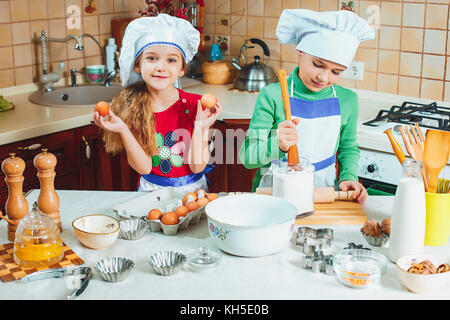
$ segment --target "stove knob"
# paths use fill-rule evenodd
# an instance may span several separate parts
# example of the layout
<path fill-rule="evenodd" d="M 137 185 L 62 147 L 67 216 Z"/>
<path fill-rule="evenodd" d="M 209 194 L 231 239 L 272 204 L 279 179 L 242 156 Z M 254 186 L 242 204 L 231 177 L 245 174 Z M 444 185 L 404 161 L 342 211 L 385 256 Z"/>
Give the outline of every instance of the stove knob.
<path fill-rule="evenodd" d="M 370 173 L 373 173 L 377 171 L 378 171 L 378 167 L 375 163 L 371 163 L 373 164 L 369 164 L 367 167 L 367 171 Z"/>

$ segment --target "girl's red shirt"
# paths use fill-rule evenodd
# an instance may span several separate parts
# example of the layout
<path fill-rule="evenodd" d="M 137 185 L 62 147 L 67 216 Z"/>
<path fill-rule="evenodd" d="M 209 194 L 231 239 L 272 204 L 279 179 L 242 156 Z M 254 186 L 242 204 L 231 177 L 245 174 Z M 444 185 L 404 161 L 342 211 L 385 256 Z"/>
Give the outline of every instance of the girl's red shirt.
<path fill-rule="evenodd" d="M 151 173 L 155 175 L 174 178 L 193 174 L 187 162 L 189 147 L 197 111 L 197 104 L 201 97 L 201 95 L 189 93 L 179 89 L 179 100 L 167 109 L 161 112 L 154 113 L 158 147 L 158 153 L 152 157 L 153 168 Z"/>

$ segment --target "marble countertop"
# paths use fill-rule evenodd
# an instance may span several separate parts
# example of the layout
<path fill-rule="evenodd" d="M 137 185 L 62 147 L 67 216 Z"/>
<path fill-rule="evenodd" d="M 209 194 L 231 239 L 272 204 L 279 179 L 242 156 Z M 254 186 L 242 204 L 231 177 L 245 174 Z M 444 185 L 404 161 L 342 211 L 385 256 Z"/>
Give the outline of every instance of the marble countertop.
<path fill-rule="evenodd" d="M 94 213 L 101 213 L 114 216 L 112 207 L 142 195 L 136 192 L 76 191 L 67 191 L 59 190 L 61 219 L 63 230 L 61 235 L 64 242 L 85 261 L 85 266 L 93 267 L 98 260 L 113 256 L 120 256 L 132 259 L 135 263 L 135 267 L 126 280 L 118 283 L 110 283 L 103 281 L 95 271 L 86 290 L 77 299 L 95 300 L 108 299 L 203 300 L 288 299 L 338 299 L 353 300 L 376 299 L 450 299 L 450 286 L 430 294 L 421 295 L 410 292 L 401 284 L 394 264 L 390 263 L 379 285 L 359 290 L 344 287 L 333 275 L 317 274 L 300 266 L 298 248 L 292 243 L 276 254 L 264 257 L 248 258 L 233 256 L 219 250 L 210 239 L 205 219 L 174 236 L 166 236 L 161 233 L 148 232 L 143 238 L 133 241 L 118 239 L 111 247 L 101 250 L 88 249 L 79 243 L 71 224 L 76 217 Z M 202 246 L 206 246 L 218 251 L 222 257 L 221 263 L 213 270 L 198 272 L 184 268 L 174 275 L 169 277 L 159 276 L 153 273 L 147 261 L 149 255 L 162 250 L 175 250 L 186 254 Z M 64 299 L 73 286 L 73 279 L 67 277 L 56 279 L 48 279 L 25 283 L 17 281 L 4 283 L 0 286 L 0 298 L 5 300 L 12 299 Z M 361 244 L 388 256 L 388 249 L 383 247 L 378 248 L 369 246 L 360 233 L 360 226 L 326 226 L 334 229 L 335 247 L 343 248 L 350 242 Z M 368 218 L 379 220 L 390 216 L 393 197 L 377 196 L 370 196 L 364 206 Z M 450 244 L 439 247 L 426 247 L 424 252 L 449 254 Z M 1 222 L 0 227 L 0 241 L 6 244 L 6 222 Z M 27 196 L 28 203 L 33 203 L 39 195 L 39 190 L 35 190 Z"/>

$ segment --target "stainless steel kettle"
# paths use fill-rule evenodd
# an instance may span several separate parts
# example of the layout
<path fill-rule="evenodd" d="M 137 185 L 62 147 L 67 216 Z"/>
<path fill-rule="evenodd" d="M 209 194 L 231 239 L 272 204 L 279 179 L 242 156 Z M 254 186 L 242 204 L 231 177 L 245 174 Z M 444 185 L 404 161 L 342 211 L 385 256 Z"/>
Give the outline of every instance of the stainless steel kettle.
<path fill-rule="evenodd" d="M 241 91 L 258 92 L 265 86 L 271 83 L 278 82 L 278 79 L 276 75 L 269 65 L 260 61 L 261 57 L 259 56 L 254 56 L 254 62 L 249 64 L 248 65 L 244 55 L 244 51 L 249 48 L 255 48 L 252 46 L 247 46 L 247 42 L 249 41 L 262 47 L 265 56 L 270 57 L 270 51 L 266 43 L 259 39 L 255 38 L 248 39 L 250 40 L 245 40 L 240 50 L 239 57 L 232 59 L 232 65 L 239 71 L 239 75 L 234 82 L 233 88 Z M 239 63 L 241 57 L 245 64 L 242 67 Z"/>

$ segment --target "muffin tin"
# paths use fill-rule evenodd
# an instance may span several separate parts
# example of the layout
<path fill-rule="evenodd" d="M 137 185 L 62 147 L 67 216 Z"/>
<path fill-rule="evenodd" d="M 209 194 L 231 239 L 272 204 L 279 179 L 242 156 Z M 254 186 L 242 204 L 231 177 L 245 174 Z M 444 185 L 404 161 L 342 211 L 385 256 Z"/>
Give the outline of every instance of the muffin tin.
<path fill-rule="evenodd" d="M 157 252 L 153 254 L 149 257 L 148 261 L 151 266 L 156 274 L 164 276 L 169 276 L 174 274 L 178 272 L 186 261 L 186 256 L 178 252 L 172 251 L 160 251 L 162 252 Z"/>
<path fill-rule="evenodd" d="M 121 220 L 120 222 L 120 226 L 119 237 L 126 240 L 136 240 L 142 238 L 148 230 L 149 229 L 149 225 L 144 219 L 138 218 L 129 218 L 131 219 Z"/>
<path fill-rule="evenodd" d="M 125 280 L 129 274 L 134 268 L 135 264 L 132 260 L 121 257 L 109 257 L 111 258 L 106 258 L 99 261 L 95 264 L 94 268 L 100 275 L 104 281 L 111 282 L 119 282 Z"/>
<path fill-rule="evenodd" d="M 159 209 L 164 213 L 168 211 L 174 211 L 181 203 L 184 194 L 176 193 L 173 188 L 165 188 L 148 193 L 143 193 L 143 196 L 134 199 L 121 204 L 112 208 L 120 220 L 136 218 L 141 218 L 149 224 L 151 232 L 161 232 L 165 235 L 172 236 L 176 235 L 178 231 L 186 230 L 189 226 L 194 225 L 199 223 L 200 219 L 206 218 L 205 206 L 190 212 L 184 217 L 179 217 L 179 223 L 172 225 L 163 224 L 159 219 L 153 220 L 148 220 L 147 217 L 148 212 L 152 209 Z M 217 195 L 221 197 L 228 195 L 228 193 L 222 192 Z"/>

